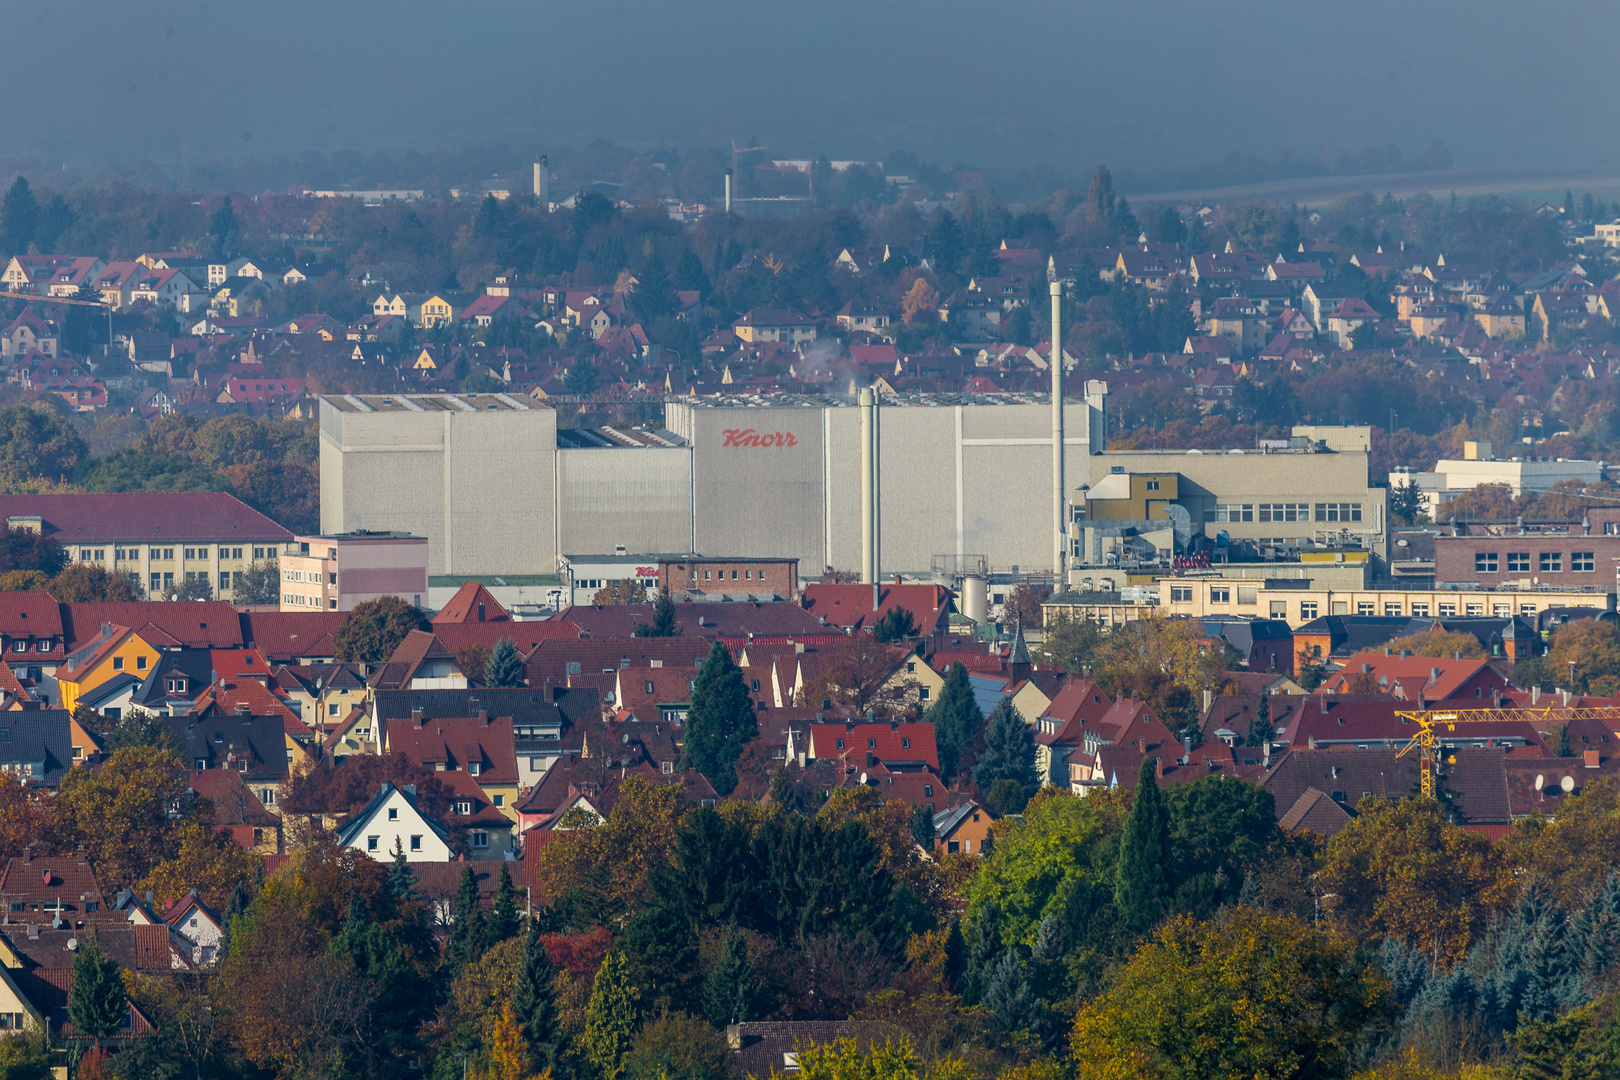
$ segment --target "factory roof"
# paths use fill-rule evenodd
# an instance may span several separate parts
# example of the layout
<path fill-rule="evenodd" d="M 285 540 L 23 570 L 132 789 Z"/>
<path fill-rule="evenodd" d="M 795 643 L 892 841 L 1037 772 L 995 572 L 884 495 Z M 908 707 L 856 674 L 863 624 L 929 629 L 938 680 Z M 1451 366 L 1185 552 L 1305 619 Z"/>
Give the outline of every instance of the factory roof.
<path fill-rule="evenodd" d="M 778 393 L 766 394 L 722 394 L 675 398 L 682 404 L 698 408 L 796 408 L 857 407 L 855 396 L 833 394 Z M 1050 394 L 1020 393 L 918 393 L 904 395 L 880 394 L 880 404 L 886 407 L 902 406 L 949 407 L 968 405 L 1004 406 L 1009 405 L 1050 405 Z M 1081 404 L 1084 399 L 1066 394 L 1066 403 Z"/>
<path fill-rule="evenodd" d="M 557 443 L 560 448 L 677 448 L 686 446 L 686 441 L 675 433 L 663 428 L 641 427 L 627 429 L 604 426 L 589 428 L 560 428 L 557 432 Z"/>
<path fill-rule="evenodd" d="M 525 401 L 504 393 L 456 394 L 434 394 L 353 395 L 323 395 L 322 401 L 344 413 L 413 412 L 434 412 L 533 411 L 547 407 Z"/>

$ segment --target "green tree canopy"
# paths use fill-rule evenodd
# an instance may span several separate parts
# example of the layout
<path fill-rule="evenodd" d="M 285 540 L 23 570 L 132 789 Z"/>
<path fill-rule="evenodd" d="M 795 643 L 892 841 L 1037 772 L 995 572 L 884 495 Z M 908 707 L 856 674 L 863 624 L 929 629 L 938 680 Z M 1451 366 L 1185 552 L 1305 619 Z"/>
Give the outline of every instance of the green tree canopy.
<path fill-rule="evenodd" d="M 966 667 L 954 661 L 946 675 L 938 697 L 925 717 L 934 728 L 942 776 L 948 782 L 955 780 L 963 753 L 971 747 L 984 720 L 978 705 L 974 698 Z"/>
<path fill-rule="evenodd" d="M 1131 809 L 1122 833 L 1114 896 L 1115 905 L 1126 926 L 1139 933 L 1150 930 L 1169 909 L 1173 884 L 1170 879 L 1169 817 L 1156 779 L 1155 758 L 1144 758 L 1139 771 Z"/>
<path fill-rule="evenodd" d="M 684 752 L 686 759 L 723 795 L 729 794 L 737 785 L 735 765 L 745 743 L 758 735 L 756 716 L 742 674 L 724 644 L 717 640 L 712 646 L 694 681 L 691 705 L 687 716 Z"/>
<path fill-rule="evenodd" d="M 397 597 L 389 596 L 359 603 L 344 618 L 338 628 L 334 641 L 334 657 L 342 662 L 384 663 L 411 631 L 430 629 L 430 624 L 421 611 Z"/>
<path fill-rule="evenodd" d="M 68 1014 L 75 1028 L 81 1033 L 95 1038 L 99 1047 L 101 1040 L 116 1035 L 129 1019 L 127 998 L 117 961 L 105 955 L 93 933 L 80 946 L 73 959 L 73 983 L 68 1002 Z"/>
<path fill-rule="evenodd" d="M 514 641 L 508 637 L 501 637 L 491 651 L 484 670 L 484 679 L 486 684 L 492 687 L 516 687 L 524 684 L 524 667 Z"/>
<path fill-rule="evenodd" d="M 986 723 L 984 735 L 985 746 L 975 762 L 974 781 L 982 792 L 988 792 L 1000 781 L 1011 781 L 1019 786 L 1026 796 L 1033 793 L 1038 785 L 1035 769 L 1035 746 L 1031 727 L 1018 712 L 1009 697 L 1002 697 Z"/>
<path fill-rule="evenodd" d="M 614 950 L 608 954 L 597 971 L 585 1012 L 585 1026 L 581 1041 L 586 1057 L 601 1080 L 619 1080 L 624 1074 L 624 1061 L 639 1023 L 639 1004 L 637 991 L 630 979 L 626 959 L 620 951 Z"/>
<path fill-rule="evenodd" d="M 86 444 L 68 419 L 49 404 L 10 405 L 0 409 L 0 478 L 19 483 L 32 479 L 60 480 L 72 476 L 88 452 Z"/>

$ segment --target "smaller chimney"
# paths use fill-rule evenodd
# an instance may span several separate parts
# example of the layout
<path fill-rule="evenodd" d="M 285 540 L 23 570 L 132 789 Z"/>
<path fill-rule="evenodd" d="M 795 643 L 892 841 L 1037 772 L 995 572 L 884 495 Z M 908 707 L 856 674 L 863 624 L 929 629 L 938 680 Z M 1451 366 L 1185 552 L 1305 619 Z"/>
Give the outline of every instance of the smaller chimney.
<path fill-rule="evenodd" d="M 1212 707 L 1213 701 L 1213 691 L 1206 688 L 1203 692 L 1202 696 L 1203 704 L 1203 710 L 1207 712 Z"/>
<path fill-rule="evenodd" d="M 419 707 L 413 707 L 411 710 L 411 720 L 415 728 L 421 728 L 423 724 L 423 709 Z"/>
<path fill-rule="evenodd" d="M 487 709 L 481 708 L 478 712 L 478 719 L 480 726 L 488 726 L 489 722 L 489 715 Z"/>
<path fill-rule="evenodd" d="M 554 689 L 548 676 L 544 681 L 542 701 L 547 704 L 554 704 Z"/>

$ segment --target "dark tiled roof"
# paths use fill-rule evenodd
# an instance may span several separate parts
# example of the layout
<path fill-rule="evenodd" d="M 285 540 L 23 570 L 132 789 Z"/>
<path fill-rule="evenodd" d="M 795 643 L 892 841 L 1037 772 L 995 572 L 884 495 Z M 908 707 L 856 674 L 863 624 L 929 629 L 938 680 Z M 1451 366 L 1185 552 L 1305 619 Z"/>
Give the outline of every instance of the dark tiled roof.
<path fill-rule="evenodd" d="M 551 726 L 600 719 L 601 711 L 595 692 L 553 689 L 553 703 L 546 702 L 544 688 L 535 684 L 527 687 L 412 690 L 379 690 L 375 693 L 374 708 L 378 723 L 410 718 L 413 709 L 421 708 L 425 718 L 434 719 L 473 716 L 483 709 L 494 715 L 512 717 L 514 727 Z"/>
<path fill-rule="evenodd" d="M 0 767 L 15 774 L 21 773 L 50 787 L 55 787 L 66 773 L 72 762 L 70 715 L 66 711 L 53 709 L 0 712 Z M 31 775 L 24 770 L 24 765 L 33 769 Z"/>
<path fill-rule="evenodd" d="M 180 743 L 182 760 L 193 766 L 199 761 L 207 761 L 207 770 L 229 768 L 243 773 L 244 779 L 257 782 L 282 780 L 287 774 L 286 726 L 280 716 L 251 716 L 217 715 L 212 717 L 174 716 L 162 718 L 165 725 Z M 240 766 L 244 760 L 248 763 L 245 772 Z"/>
<path fill-rule="evenodd" d="M 45 534 L 69 545 L 83 541 L 152 543 L 200 540 L 251 543 L 279 543 L 291 540 L 294 534 L 227 493 L 215 492 L 136 492 L 122 493 L 0 495 L 0 517 L 37 516 L 43 519 Z"/>
<path fill-rule="evenodd" d="M 762 1080 L 786 1070 L 786 1055 L 807 1044 L 825 1044 L 849 1036 L 852 1028 L 846 1021 L 777 1021 L 744 1023 L 728 1026 L 725 1037 L 734 1052 L 732 1073 L 739 1077 L 751 1077 Z"/>

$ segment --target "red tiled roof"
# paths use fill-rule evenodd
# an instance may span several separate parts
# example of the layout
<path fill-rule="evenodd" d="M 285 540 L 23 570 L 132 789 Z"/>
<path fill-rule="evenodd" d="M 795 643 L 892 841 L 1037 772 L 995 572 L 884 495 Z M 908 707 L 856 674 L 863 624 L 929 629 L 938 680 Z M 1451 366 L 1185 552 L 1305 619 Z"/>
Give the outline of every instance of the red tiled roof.
<path fill-rule="evenodd" d="M 810 724 L 809 758 L 836 758 L 846 756 L 853 761 L 864 760 L 864 755 L 869 752 L 878 760 L 887 762 L 920 761 L 937 770 L 939 766 L 934 727 L 926 723 L 897 724 L 879 723 L 857 724 Z"/>
<path fill-rule="evenodd" d="M 257 648 L 271 663 L 288 663 L 301 659 L 325 659 L 334 656 L 333 640 L 345 614 L 340 612 L 243 612 L 240 619 L 243 640 Z"/>
<path fill-rule="evenodd" d="M 467 769 L 472 762 L 480 764 L 479 784 L 517 784 L 518 776 L 512 718 L 491 716 L 482 721 L 477 717 L 430 719 L 419 724 L 411 719 L 390 720 L 386 725 L 387 750 L 430 768 L 442 764 L 447 769 Z"/>
<path fill-rule="evenodd" d="M 1508 690 L 1509 683 L 1491 668 L 1486 660 L 1387 655 L 1381 652 L 1363 651 L 1346 659 L 1343 668 L 1328 679 L 1322 689 L 1328 692 L 1342 692 L 1347 681 L 1363 671 L 1377 680 L 1388 679 L 1387 685 L 1381 683 L 1384 692 L 1395 694 L 1408 702 L 1448 700 L 1480 676 L 1479 686 Z M 1484 704 L 1491 704 L 1487 696 Z"/>
<path fill-rule="evenodd" d="M 37 516 L 43 519 L 44 533 L 68 545 L 84 542 L 182 543 L 189 540 L 217 542 L 279 543 L 293 539 L 292 533 L 229 494 L 218 492 L 135 492 L 127 493 L 96 493 L 0 495 L 0 517 Z"/>
<path fill-rule="evenodd" d="M 926 585 L 887 584 L 879 586 L 879 602 L 874 610 L 873 586 L 856 584 L 817 584 L 804 585 L 802 602 L 805 610 L 819 619 L 824 617 L 829 625 L 859 628 L 867 627 L 879 621 L 893 608 L 904 608 L 912 613 L 919 631 L 924 634 L 932 633 L 944 616 L 952 594 L 942 586 Z"/>
<path fill-rule="evenodd" d="M 510 616 L 506 610 L 482 584 L 470 581 L 462 584 L 455 594 L 434 617 L 432 621 L 436 627 L 445 623 L 510 622 Z M 480 604 L 484 609 L 480 615 Z"/>
<path fill-rule="evenodd" d="M 60 637 L 63 633 L 62 607 L 50 594 L 41 590 L 0 593 L 0 633 L 10 637 Z"/>
<path fill-rule="evenodd" d="M 216 649 L 238 648 L 243 644 L 241 622 L 234 607 L 222 601 L 180 602 L 134 602 L 63 604 L 61 608 L 70 649 L 76 649 L 99 633 L 103 622 L 128 627 L 155 648 L 182 646 Z"/>

